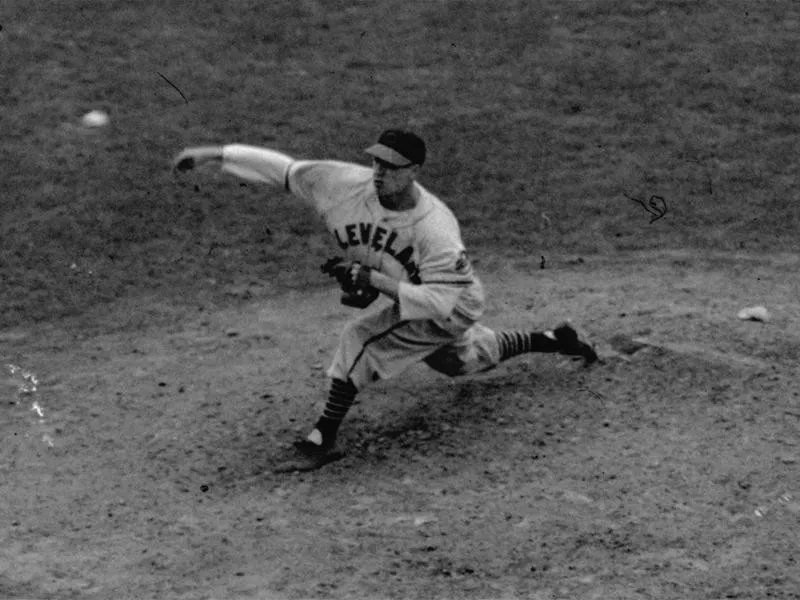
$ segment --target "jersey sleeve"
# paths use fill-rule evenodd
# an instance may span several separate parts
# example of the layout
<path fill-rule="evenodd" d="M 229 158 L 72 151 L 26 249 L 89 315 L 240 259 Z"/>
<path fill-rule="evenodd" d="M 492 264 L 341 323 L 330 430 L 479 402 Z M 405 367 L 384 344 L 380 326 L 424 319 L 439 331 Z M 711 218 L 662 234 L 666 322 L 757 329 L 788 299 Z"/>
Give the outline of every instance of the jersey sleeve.
<path fill-rule="evenodd" d="M 405 320 L 426 319 L 446 319 L 452 314 L 468 290 L 476 285 L 476 279 L 461 238 L 458 225 L 453 215 L 440 215 L 426 228 L 420 241 L 419 283 L 405 282 L 399 283 L 399 299 L 401 318 Z"/>
<path fill-rule="evenodd" d="M 354 164 L 328 160 L 298 160 L 284 153 L 270 149 L 240 144 L 231 144 L 223 147 L 222 170 L 249 181 L 266 184 L 272 188 L 286 190 L 316 208 L 318 212 L 324 213 L 346 196 L 346 191 L 349 181 L 365 177 L 365 168 Z"/>
<path fill-rule="evenodd" d="M 354 186 L 369 177 L 369 170 L 362 166 L 344 162 L 329 160 L 304 160 L 293 162 L 287 170 L 286 179 L 286 189 L 313 206 L 322 215 L 350 197 Z"/>
<path fill-rule="evenodd" d="M 274 150 L 241 144 L 230 144 L 223 147 L 222 162 L 222 170 L 249 181 L 262 183 L 275 188 L 285 187 L 285 182 L 289 167 L 295 160 L 290 156 Z"/>

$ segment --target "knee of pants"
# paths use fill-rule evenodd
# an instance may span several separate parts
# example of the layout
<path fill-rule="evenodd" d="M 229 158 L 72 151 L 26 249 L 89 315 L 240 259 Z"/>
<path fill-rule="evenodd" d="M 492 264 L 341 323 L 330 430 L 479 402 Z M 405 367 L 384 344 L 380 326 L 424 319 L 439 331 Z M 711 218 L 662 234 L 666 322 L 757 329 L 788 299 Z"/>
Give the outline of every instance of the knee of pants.
<path fill-rule="evenodd" d="M 375 370 L 371 369 L 369 364 L 365 361 L 362 361 L 347 374 L 348 378 L 359 392 L 371 384 L 381 379 L 380 375 Z"/>
<path fill-rule="evenodd" d="M 341 332 L 338 346 L 327 373 L 328 377 L 344 380 L 350 379 L 359 391 L 369 384 L 379 379 L 379 375 L 371 366 L 371 361 L 364 348 L 364 343 L 370 336 L 370 330 L 358 321 L 347 323 Z"/>
<path fill-rule="evenodd" d="M 426 359 L 426 363 L 435 370 L 451 377 L 473 374 L 490 370 L 499 363 L 499 347 L 494 332 L 488 328 L 477 324 L 466 332 L 462 338 L 455 343 L 441 348 Z"/>
<path fill-rule="evenodd" d="M 367 352 L 363 355 L 354 363 L 346 359 L 342 353 L 337 353 L 330 367 L 327 372 L 328 377 L 343 380 L 350 380 L 357 390 L 360 391 L 369 385 L 378 381 L 384 378 L 385 373 L 381 373 L 380 369 L 371 356 Z"/>
<path fill-rule="evenodd" d="M 430 367 L 436 371 L 450 377 L 454 377 L 464 374 L 464 362 L 460 359 L 456 350 L 452 347 L 447 347 L 441 348 L 425 359 L 425 363 Z"/>

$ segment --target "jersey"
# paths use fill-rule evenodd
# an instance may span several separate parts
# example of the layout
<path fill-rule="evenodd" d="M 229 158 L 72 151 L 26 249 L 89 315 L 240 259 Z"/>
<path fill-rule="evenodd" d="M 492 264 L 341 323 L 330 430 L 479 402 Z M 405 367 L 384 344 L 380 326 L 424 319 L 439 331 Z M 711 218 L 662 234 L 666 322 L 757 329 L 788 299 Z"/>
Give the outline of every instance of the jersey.
<path fill-rule="evenodd" d="M 439 198 L 415 181 L 418 204 L 410 210 L 391 211 L 381 205 L 372 181 L 372 169 L 361 165 L 333 160 L 298 160 L 276 151 L 233 143 L 223 148 L 223 169 L 244 178 L 284 188 L 313 208 L 322 220 L 346 259 L 360 262 L 399 281 L 398 299 L 400 318 L 404 320 L 424 319 L 445 322 L 454 317 L 462 321 L 477 321 L 483 313 L 485 304 L 483 287 L 468 258 L 457 221 L 451 210 Z"/>

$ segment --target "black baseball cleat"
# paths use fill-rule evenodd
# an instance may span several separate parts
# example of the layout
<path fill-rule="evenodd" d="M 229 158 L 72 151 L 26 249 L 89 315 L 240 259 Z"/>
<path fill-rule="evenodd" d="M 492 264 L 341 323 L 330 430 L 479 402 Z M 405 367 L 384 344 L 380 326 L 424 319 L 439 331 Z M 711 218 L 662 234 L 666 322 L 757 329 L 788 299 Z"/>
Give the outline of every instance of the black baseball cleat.
<path fill-rule="evenodd" d="M 339 460 L 346 454 L 334 444 L 327 444 L 319 445 L 304 439 L 294 443 L 285 457 L 273 468 L 273 473 L 305 472 L 316 470 L 332 462 Z"/>
<path fill-rule="evenodd" d="M 584 358 L 584 364 L 588 366 L 598 360 L 598 356 L 591 344 L 586 341 L 582 340 L 575 328 L 569 323 L 564 323 L 556 327 L 552 332 L 553 336 L 559 345 L 559 353 L 571 356 L 578 356 Z"/>

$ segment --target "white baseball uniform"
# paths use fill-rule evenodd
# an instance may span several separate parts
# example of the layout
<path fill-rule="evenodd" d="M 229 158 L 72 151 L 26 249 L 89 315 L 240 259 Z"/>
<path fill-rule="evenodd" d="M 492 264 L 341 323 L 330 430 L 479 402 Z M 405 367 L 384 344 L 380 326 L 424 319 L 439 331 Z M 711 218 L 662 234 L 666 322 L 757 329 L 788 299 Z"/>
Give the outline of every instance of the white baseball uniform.
<path fill-rule="evenodd" d="M 485 310 L 484 290 L 467 257 L 456 218 L 444 203 L 418 183 L 419 200 L 415 208 L 405 211 L 391 211 L 380 205 L 372 178 L 372 169 L 361 165 L 329 160 L 298 160 L 274 150 L 232 143 L 223 147 L 223 170 L 248 180 L 283 188 L 311 205 L 324 221 L 346 260 L 357 261 L 399 281 L 399 299 L 395 302 L 380 301 L 362 313 L 344 329 L 327 375 L 345 381 L 349 378 L 359 390 L 371 382 L 396 376 L 415 363 L 423 360 L 434 369 L 451 376 L 479 372 L 493 367 L 500 361 L 500 348 L 495 332 L 477 322 Z"/>

